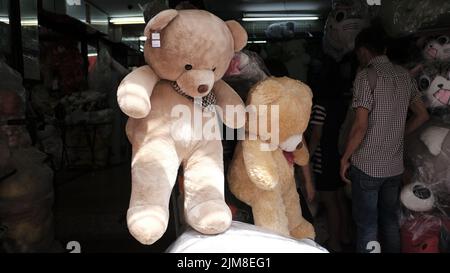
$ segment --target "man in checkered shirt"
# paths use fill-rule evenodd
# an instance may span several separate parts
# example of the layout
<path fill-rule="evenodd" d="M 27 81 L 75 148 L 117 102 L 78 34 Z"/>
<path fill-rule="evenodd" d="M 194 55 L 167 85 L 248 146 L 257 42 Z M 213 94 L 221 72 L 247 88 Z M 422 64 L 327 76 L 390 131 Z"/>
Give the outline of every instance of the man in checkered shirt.
<path fill-rule="evenodd" d="M 355 40 L 355 49 L 360 63 L 363 68 L 357 76 L 354 83 L 354 96 L 352 106 L 355 111 L 355 119 L 347 141 L 347 146 L 341 161 L 341 177 L 352 186 L 353 216 L 357 226 L 357 238 L 356 243 L 358 252 L 370 252 L 372 244 L 380 243 L 382 252 L 400 252 L 399 215 L 400 207 L 399 194 L 404 170 L 403 159 L 404 136 L 421 126 L 428 118 L 428 114 L 422 100 L 416 84 L 407 71 L 399 66 L 392 64 L 385 54 L 384 34 L 380 29 L 372 27 L 361 32 Z M 408 108 L 412 111 L 412 117 L 407 121 Z"/>

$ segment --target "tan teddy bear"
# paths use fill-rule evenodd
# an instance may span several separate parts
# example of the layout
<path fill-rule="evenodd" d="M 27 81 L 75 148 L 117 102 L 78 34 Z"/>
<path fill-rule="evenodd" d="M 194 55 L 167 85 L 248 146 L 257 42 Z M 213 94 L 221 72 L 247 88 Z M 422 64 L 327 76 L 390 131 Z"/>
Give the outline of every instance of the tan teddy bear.
<path fill-rule="evenodd" d="M 247 101 L 247 105 L 256 107 L 254 116 L 259 120 L 252 126 L 252 120 L 248 117 L 246 127 L 246 138 L 238 143 L 228 174 L 228 179 L 230 190 L 237 198 L 251 206 L 255 224 L 287 236 L 298 238 L 314 238 L 315 234 L 313 226 L 303 218 L 300 205 L 294 177 L 294 163 L 303 166 L 308 163 L 309 155 L 307 148 L 302 142 L 302 135 L 307 127 L 310 115 L 312 103 L 312 92 L 308 86 L 298 81 L 286 77 L 280 78 L 271 77 L 257 84 L 250 92 Z M 274 127 L 271 122 L 273 116 L 279 125 Z M 278 142 L 274 141 L 274 135 L 279 138 Z M 273 110 L 272 106 L 276 106 L 279 110 Z M 275 111 L 279 113 L 278 119 Z"/>
<path fill-rule="evenodd" d="M 207 234 L 216 234 L 224 231 L 232 224 L 230 211 L 224 200 L 224 182 L 222 148 L 219 132 L 212 132 L 207 136 L 204 131 L 208 131 L 207 127 L 217 123 L 217 114 L 211 106 L 215 104 L 225 110 L 226 105 L 241 106 L 240 115 L 244 114 L 243 102 L 230 86 L 221 80 L 234 54 L 246 45 L 247 35 L 244 29 L 235 21 L 223 21 L 207 11 L 195 10 L 165 10 L 154 17 L 145 28 L 146 42 L 144 52 L 147 65 L 137 69 L 125 78 L 118 89 L 118 100 L 121 110 L 130 117 L 127 124 L 126 132 L 133 147 L 132 156 L 132 192 L 127 217 L 129 231 L 139 241 L 144 244 L 152 244 L 164 234 L 169 220 L 169 199 L 176 180 L 178 168 L 182 164 L 184 171 L 184 214 L 186 222 L 199 232 Z M 231 115 L 223 116 L 222 120 L 230 127 L 240 127 L 234 123 L 236 116 Z M 195 119 L 195 111 L 201 114 L 200 119 Z M 186 112 L 193 115 L 186 119 Z"/>

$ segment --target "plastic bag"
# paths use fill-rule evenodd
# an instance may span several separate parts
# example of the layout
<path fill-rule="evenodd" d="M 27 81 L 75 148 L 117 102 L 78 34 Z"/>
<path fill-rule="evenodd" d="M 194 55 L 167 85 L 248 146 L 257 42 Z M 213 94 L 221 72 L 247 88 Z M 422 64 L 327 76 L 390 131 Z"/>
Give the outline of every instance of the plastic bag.
<path fill-rule="evenodd" d="M 3 180 L 0 184 L 0 216 L 3 225 L 7 227 L 1 246 L 2 249 L 7 252 L 50 252 L 62 250 L 54 239 L 54 231 L 52 209 L 54 193 L 53 192 L 53 173 L 51 169 L 43 163 L 46 158 L 46 155 L 34 148 L 11 150 L 10 162 L 17 171 L 15 174 Z"/>
<path fill-rule="evenodd" d="M 447 0 L 397 0 L 395 1 L 382 1 L 380 14 L 385 28 L 391 36 L 398 37 L 413 34 L 424 28 L 433 28 L 438 21 L 450 11 L 450 2 Z"/>
<path fill-rule="evenodd" d="M 440 253 L 440 235 L 443 222 L 442 218 L 433 215 L 423 214 L 416 214 L 403 220 L 401 227 L 402 253 Z"/>
<path fill-rule="evenodd" d="M 268 26 L 268 27 L 265 31 L 266 37 L 269 38 L 282 39 L 286 39 L 293 38 L 295 35 L 295 23 L 293 22 L 282 22 L 280 23 L 274 23 Z"/>
<path fill-rule="evenodd" d="M 360 31 L 369 25 L 370 17 L 368 6 L 366 1 L 360 0 L 340 0 L 338 1 L 333 1 L 333 9 L 329 14 L 326 23 L 324 31 L 323 48 L 324 52 L 335 59 L 336 61 L 340 61 L 346 54 L 354 49 L 355 38 L 359 33 Z"/>
<path fill-rule="evenodd" d="M 236 53 L 234 57 L 231 62 L 228 70 L 223 78 L 223 80 L 231 86 L 241 97 L 245 101 L 248 93 L 253 85 L 266 78 L 269 73 L 267 69 L 264 64 L 264 62 L 261 58 L 257 53 L 251 51 L 243 50 L 243 51 Z"/>
<path fill-rule="evenodd" d="M 231 226 L 225 233 L 214 235 L 206 235 L 199 233 L 192 229 L 188 229 L 165 251 L 169 253 L 328 253 L 328 251 L 309 239 L 297 240 L 293 238 L 285 237 L 255 226 L 234 221 Z"/>
<path fill-rule="evenodd" d="M 5 88 L 2 92 L 0 89 L 0 131 L 5 134 L 8 140 L 8 146 L 15 149 L 23 147 L 27 147 L 31 145 L 31 139 L 29 135 L 26 127 L 25 112 L 25 106 L 24 102 L 16 91 L 12 90 L 5 90 Z"/>
<path fill-rule="evenodd" d="M 23 80 L 19 72 L 16 71 L 9 66 L 4 62 L 0 60 L 0 93 L 4 92 L 5 91 L 13 91 L 17 93 L 23 101 L 24 102 L 26 102 L 26 92 L 22 84 Z"/>

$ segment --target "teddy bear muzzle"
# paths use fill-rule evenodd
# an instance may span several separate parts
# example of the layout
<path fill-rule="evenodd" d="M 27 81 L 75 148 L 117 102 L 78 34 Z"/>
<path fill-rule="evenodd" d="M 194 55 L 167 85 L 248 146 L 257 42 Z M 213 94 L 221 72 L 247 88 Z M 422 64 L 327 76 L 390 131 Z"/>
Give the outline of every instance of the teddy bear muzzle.
<path fill-rule="evenodd" d="M 215 79 L 213 71 L 207 70 L 193 70 L 195 69 L 184 72 L 176 82 L 183 93 L 191 97 L 202 97 L 208 95 L 212 88 L 214 84 Z"/>

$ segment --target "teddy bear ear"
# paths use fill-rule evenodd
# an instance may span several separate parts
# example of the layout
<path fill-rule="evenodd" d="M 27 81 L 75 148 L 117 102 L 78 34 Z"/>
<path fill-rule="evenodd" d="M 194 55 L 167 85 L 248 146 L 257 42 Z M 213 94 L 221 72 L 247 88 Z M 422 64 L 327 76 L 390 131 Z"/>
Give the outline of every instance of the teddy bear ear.
<path fill-rule="evenodd" d="M 241 50 L 245 47 L 247 43 L 248 37 L 246 30 L 236 21 L 232 20 L 224 22 L 227 24 L 227 25 L 232 34 L 234 41 L 234 48 L 235 52 L 237 52 Z"/>
<path fill-rule="evenodd" d="M 148 38 L 150 38 L 152 32 L 158 32 L 165 28 L 168 24 L 178 16 L 178 11 L 173 9 L 169 9 L 163 11 L 159 13 L 149 21 L 144 31 L 144 35 Z"/>
<path fill-rule="evenodd" d="M 256 85 L 250 94 L 250 104 L 255 105 L 267 105 L 276 102 L 282 95 L 283 85 L 274 79 L 270 78 L 263 81 Z"/>

